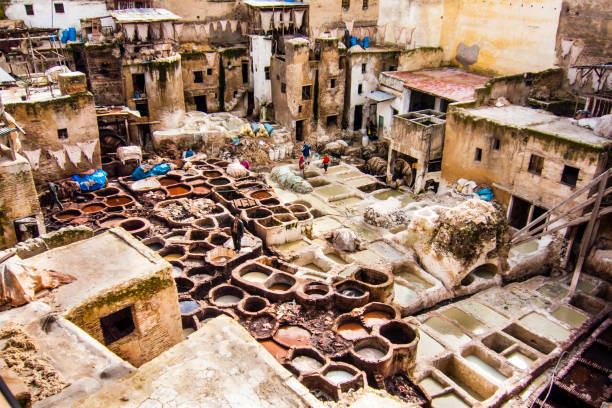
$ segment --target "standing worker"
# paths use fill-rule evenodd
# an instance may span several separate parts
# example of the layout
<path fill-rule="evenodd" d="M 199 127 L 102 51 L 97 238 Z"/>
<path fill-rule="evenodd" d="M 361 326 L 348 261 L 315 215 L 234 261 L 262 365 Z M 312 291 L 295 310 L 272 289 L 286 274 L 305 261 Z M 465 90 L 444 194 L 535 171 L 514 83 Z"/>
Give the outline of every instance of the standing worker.
<path fill-rule="evenodd" d="M 304 155 L 301 155 L 299 161 L 298 165 L 300 170 L 302 171 L 303 177 L 305 180 L 305 160 Z"/>
<path fill-rule="evenodd" d="M 326 153 L 322 162 L 323 164 L 324 170 L 326 174 L 329 165 L 330 159 L 327 153 Z"/>
<path fill-rule="evenodd" d="M 47 187 L 51 194 L 52 201 L 50 209 L 52 211 L 56 204 L 61 212 L 64 209 L 63 206 L 59 200 L 57 195 L 58 187 L 55 183 L 51 182 L 49 182 Z"/>
<path fill-rule="evenodd" d="M 241 251 L 241 240 L 244 234 L 244 225 L 238 214 L 236 214 L 233 222 L 231 232 L 234 248 L 237 253 Z"/>
<path fill-rule="evenodd" d="M 305 143 L 304 141 L 304 144 L 302 148 L 302 153 L 306 162 L 308 162 L 309 161 L 310 153 L 311 146 Z"/>

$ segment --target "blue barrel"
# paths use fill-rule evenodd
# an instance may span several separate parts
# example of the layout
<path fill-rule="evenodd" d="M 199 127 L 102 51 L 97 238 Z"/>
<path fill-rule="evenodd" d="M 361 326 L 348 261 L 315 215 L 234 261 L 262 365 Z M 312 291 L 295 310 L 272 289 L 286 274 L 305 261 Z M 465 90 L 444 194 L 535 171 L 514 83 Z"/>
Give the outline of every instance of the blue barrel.
<path fill-rule="evenodd" d="M 364 48 L 369 48 L 370 44 L 370 40 L 369 36 L 365 36 L 363 41 L 364 43 Z"/>
<path fill-rule="evenodd" d="M 359 43 L 359 45 L 363 48 L 365 48 L 365 44 L 363 40 L 362 39 Z"/>
<path fill-rule="evenodd" d="M 61 42 L 65 44 L 68 40 L 69 35 L 68 30 L 62 30 L 62 33 Z"/>
<path fill-rule="evenodd" d="M 72 27 L 71 27 L 68 29 L 69 33 L 69 41 L 76 41 L 76 28 Z"/>
<path fill-rule="evenodd" d="M 355 36 L 351 36 L 350 39 L 350 45 L 351 47 L 357 44 L 357 38 Z"/>

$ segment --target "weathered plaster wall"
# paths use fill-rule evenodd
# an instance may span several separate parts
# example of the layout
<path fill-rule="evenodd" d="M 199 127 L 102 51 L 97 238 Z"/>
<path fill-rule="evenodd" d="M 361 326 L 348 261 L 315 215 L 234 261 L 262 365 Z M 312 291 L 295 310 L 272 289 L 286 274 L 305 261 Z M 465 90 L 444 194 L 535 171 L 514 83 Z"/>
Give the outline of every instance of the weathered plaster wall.
<path fill-rule="evenodd" d="M 494 101 L 500 97 L 504 97 L 513 104 L 526 106 L 527 101 L 534 89 L 545 88 L 552 92 L 562 87 L 563 77 L 562 69 L 556 68 L 534 73 L 526 72 L 521 74 L 491 78 L 484 86 L 475 90 L 475 100 L 480 104 L 487 104 Z"/>
<path fill-rule="evenodd" d="M 571 143 L 565 143 L 551 136 L 547 137 L 518 127 L 509 127 L 492 121 L 466 116 L 465 111 L 458 107 L 451 105 L 447 114 L 447 121 L 443 154 L 442 178 L 450 185 L 459 178 L 474 180 L 477 184 L 486 183 L 493 188 L 497 199 L 508 206 L 509 196 L 492 185 L 496 183 L 520 197 L 526 197 L 535 204 L 549 209 L 567 198 L 575 191 L 590 182 L 601 169 L 608 154 L 590 148 L 586 145 Z M 577 185 L 573 188 L 560 182 L 564 164 L 580 169 Z M 544 167 L 540 176 L 528 172 L 529 161 L 532 153 L 544 157 Z M 482 149 L 482 158 L 480 162 L 474 160 L 476 147 Z M 493 138 L 497 138 L 501 141 L 499 150 L 493 149 Z"/>
<path fill-rule="evenodd" d="M 347 60 L 349 72 L 348 76 L 349 96 L 348 105 L 346 110 L 349 129 L 357 131 L 365 129 L 369 119 L 376 121 L 376 104 L 371 100 L 365 97 L 367 94 L 377 90 L 379 85 L 378 79 L 381 72 L 389 70 L 390 67 L 397 67 L 399 55 L 399 52 L 387 52 L 374 51 L 370 52 L 358 52 L 350 53 Z M 355 130 L 355 106 L 363 104 L 363 115 L 362 126 Z M 362 93 L 359 92 L 359 85 L 362 85 Z M 363 64 L 365 64 L 365 74 L 363 71 Z"/>
<path fill-rule="evenodd" d="M 5 14 L 8 19 L 17 20 L 23 20 L 28 27 L 40 27 L 44 28 L 51 27 L 65 29 L 72 27 L 80 29 L 80 19 L 82 18 L 103 16 L 108 14 L 106 7 L 105 1 L 80 0 L 76 1 L 57 1 L 35 0 L 13 0 L 7 5 L 5 5 Z M 57 13 L 54 8 L 55 3 L 62 3 L 64 8 L 64 13 Z M 25 4 L 33 6 L 34 15 L 26 15 Z"/>
<path fill-rule="evenodd" d="M 572 65 L 582 65 L 606 63 L 612 61 L 612 8 L 608 0 L 564 0 L 562 7 L 556 41 L 556 55 L 558 64 L 563 68 L 567 75 L 565 85 L 571 86 L 575 91 L 588 94 L 598 89 L 603 90 L 612 90 L 612 75 L 608 75 L 606 83 L 600 83 L 596 75 L 592 75 L 584 81 L 578 81 L 576 77 L 577 71 L 568 67 Z"/>
<path fill-rule="evenodd" d="M 16 160 L 10 160 L 0 154 L 0 250 L 14 246 L 17 242 L 17 238 L 13 221 L 18 218 L 30 216 L 35 216 L 37 220 L 40 233 L 44 233 L 44 222 L 39 203 L 29 162 L 19 154 Z"/>
<path fill-rule="evenodd" d="M 120 52 L 119 48 L 113 45 L 101 45 L 85 44 L 85 50 L 87 69 L 87 78 L 96 103 L 99 105 L 124 105 L 124 92 L 122 87 L 123 83 L 121 75 L 121 61 L 119 60 Z"/>
<path fill-rule="evenodd" d="M 445 0 L 444 5 L 444 20 L 440 44 L 445 52 L 445 60 L 450 60 L 466 68 L 480 72 L 505 75 L 547 69 L 555 65 L 555 40 L 561 7 L 561 0 L 526 0 L 507 2 L 496 0 L 484 0 L 476 3 L 469 0 Z"/>
<path fill-rule="evenodd" d="M 245 47 L 238 47 L 225 49 L 221 51 L 221 62 L 223 73 L 221 81 L 222 83 L 224 98 L 222 106 L 224 111 L 231 111 L 237 108 L 243 107 L 240 102 L 244 101 L 246 92 L 248 89 L 248 75 L 245 82 L 243 75 L 243 63 L 249 65 L 248 54 L 248 49 Z"/>
<path fill-rule="evenodd" d="M 369 26 L 374 26 L 377 24 L 379 8 L 379 0 L 367 0 L 367 8 L 363 9 L 364 0 L 350 0 L 350 6 L 348 9 L 342 8 L 341 1 L 317 0 L 309 0 L 309 27 L 311 35 L 316 31 L 317 33 L 324 29 L 335 28 L 345 28 L 344 22 L 354 22 L 354 27 Z"/>
<path fill-rule="evenodd" d="M 267 36 L 255 35 L 251 35 L 250 37 L 251 80 L 251 84 L 254 96 L 255 112 L 257 114 L 262 103 L 272 103 L 271 80 L 271 75 L 267 80 L 265 73 L 266 67 L 270 70 L 272 54 L 272 38 Z"/>
<path fill-rule="evenodd" d="M 101 169 L 101 163 L 99 142 L 95 147 L 91 163 L 81 152 L 79 164 L 75 165 L 69 159 L 66 153 L 66 148 L 78 148 L 77 143 L 97 141 L 99 136 L 93 96 L 90 92 L 86 92 L 40 101 L 29 101 L 9 103 L 4 104 L 6 109 L 26 131 L 26 135 L 20 138 L 24 150 L 30 151 L 41 149 L 39 168 L 32 173 L 37 184 L 59 179 L 94 168 Z M 49 151 L 57 151 L 65 160 L 64 168 L 60 167 Z M 58 129 L 67 129 L 68 138 L 60 139 L 58 135 Z"/>
<path fill-rule="evenodd" d="M 126 93 L 126 105 L 135 110 L 134 89 L 132 79 L 132 74 L 145 74 L 145 88 L 149 114 L 148 119 L 151 123 L 152 131 L 179 127 L 185 113 L 185 107 L 180 54 L 167 58 L 159 58 L 150 62 L 132 64 L 123 66 L 124 86 Z"/>
<path fill-rule="evenodd" d="M 318 114 L 319 122 L 323 127 L 327 127 L 327 117 L 337 115 L 335 123 L 330 125 L 330 131 L 334 128 L 340 128 L 344 104 L 345 80 L 345 74 L 344 69 L 339 66 L 340 55 L 338 47 L 338 39 L 316 39 L 321 51 L 321 58 L 318 67 Z M 332 78 L 334 81 L 334 87 L 332 88 L 331 84 Z M 313 86 L 313 92 L 315 91 Z"/>
<path fill-rule="evenodd" d="M 209 52 L 185 52 L 181 53 L 181 64 L 183 87 L 184 89 L 185 107 L 187 111 L 193 110 L 197 110 L 194 98 L 196 96 L 205 96 L 207 112 L 217 112 L 219 108 L 218 94 L 219 88 L 219 54 L 215 51 Z M 203 82 L 199 83 L 195 83 L 195 76 L 194 72 L 201 72 Z"/>
<path fill-rule="evenodd" d="M 409 48 L 428 47 L 439 47 L 442 30 L 442 25 L 451 23 L 443 19 L 444 9 L 444 0 L 381 0 L 378 24 L 380 26 L 387 25 L 384 38 L 384 42 L 388 43 L 408 45 Z M 406 28 L 407 32 L 401 33 L 401 28 Z M 397 35 L 399 29 L 399 38 Z"/>
<path fill-rule="evenodd" d="M 443 65 L 444 54 L 441 47 L 420 47 L 404 51 L 400 54 L 399 59 L 398 71 L 412 71 L 431 68 L 437 68 Z"/>
<path fill-rule="evenodd" d="M 153 7 L 166 9 L 185 19 L 198 19 L 204 21 L 208 19 L 212 19 L 222 17 L 228 17 L 232 16 L 235 10 L 240 7 L 240 2 L 236 0 L 222 0 L 224 1 L 215 0 L 153 0 Z"/>
<path fill-rule="evenodd" d="M 308 40 L 301 38 L 296 38 L 285 43 L 286 52 L 284 58 L 274 57 L 272 61 L 271 71 L 272 83 L 272 95 L 274 107 L 275 119 L 295 135 L 296 120 L 303 120 L 303 136 L 310 135 L 312 118 L 313 98 L 302 100 L 302 86 L 312 86 L 312 95 L 314 95 L 315 69 L 309 60 L 310 49 Z M 282 92 L 283 83 L 287 92 Z"/>

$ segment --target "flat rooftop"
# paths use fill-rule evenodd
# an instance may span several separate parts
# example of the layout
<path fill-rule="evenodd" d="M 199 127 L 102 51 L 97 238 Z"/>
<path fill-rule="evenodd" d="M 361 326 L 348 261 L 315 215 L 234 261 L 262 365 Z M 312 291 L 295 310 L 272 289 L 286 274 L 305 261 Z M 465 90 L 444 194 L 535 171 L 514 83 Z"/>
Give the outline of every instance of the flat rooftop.
<path fill-rule="evenodd" d="M 592 129 L 584 127 L 578 126 L 574 120 L 568 118 L 556 116 L 546 111 L 515 105 L 511 105 L 501 107 L 489 106 L 467 109 L 461 108 L 473 117 L 481 118 L 493 121 L 505 126 L 518 127 L 544 133 L 570 142 L 590 145 L 594 147 L 601 148 L 608 146 L 612 146 L 612 140 L 597 136 Z"/>
<path fill-rule="evenodd" d="M 285 0 L 243 0 L 243 3 L 250 6 L 258 8 L 277 7 L 297 7 L 301 6 L 304 7 L 308 6 L 306 3 L 297 1 Z"/>
<path fill-rule="evenodd" d="M 170 269 L 171 265 L 153 252 L 143 244 L 121 229 L 113 229 L 98 236 L 53 249 L 27 259 L 24 262 L 32 266 L 55 271 L 71 275 L 77 279 L 73 283 L 61 286 L 53 291 L 54 304 L 61 312 L 67 312 L 85 303 L 88 299 L 129 283 L 135 280 L 146 279 L 166 268 Z"/>
<path fill-rule="evenodd" d="M 484 86 L 490 78 L 489 77 L 468 72 L 464 70 L 455 68 L 442 67 L 442 68 L 419 70 L 406 72 L 385 72 L 384 74 L 400 80 L 404 82 L 404 86 L 416 90 L 453 101 L 462 102 L 470 101 L 474 99 L 474 93 L 476 88 Z"/>
<path fill-rule="evenodd" d="M 119 23 L 151 22 L 175 20 L 179 20 L 181 17 L 165 9 L 159 8 L 129 8 L 131 9 L 114 10 L 110 11 L 111 17 Z"/>

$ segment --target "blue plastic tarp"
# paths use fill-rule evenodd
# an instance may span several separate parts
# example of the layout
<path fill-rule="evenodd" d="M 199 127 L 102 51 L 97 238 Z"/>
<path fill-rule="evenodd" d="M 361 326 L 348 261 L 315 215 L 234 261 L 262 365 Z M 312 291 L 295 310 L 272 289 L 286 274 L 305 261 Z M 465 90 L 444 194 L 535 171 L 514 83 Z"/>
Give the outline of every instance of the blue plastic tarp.
<path fill-rule="evenodd" d="M 72 180 L 78 183 L 82 191 L 94 191 L 99 189 L 103 187 L 106 183 L 107 173 L 103 170 L 96 170 L 93 174 L 89 175 L 81 175 L 77 174 L 73 175 Z"/>
<path fill-rule="evenodd" d="M 251 123 L 250 125 L 252 130 L 255 134 L 259 131 L 259 125 L 255 123 Z"/>
<path fill-rule="evenodd" d="M 153 168 L 146 173 L 140 165 L 132 174 L 131 178 L 134 180 L 140 180 L 152 176 L 163 175 L 167 173 L 171 169 L 169 165 L 165 163 L 163 163 L 153 167 Z"/>
<path fill-rule="evenodd" d="M 264 123 L 264 126 L 268 134 L 268 135 L 272 135 L 272 134 L 274 130 L 273 126 L 267 123 Z"/>
<path fill-rule="evenodd" d="M 486 201 L 491 201 L 493 198 L 493 191 L 489 189 L 483 189 L 476 192 L 476 194 L 482 199 Z"/>

